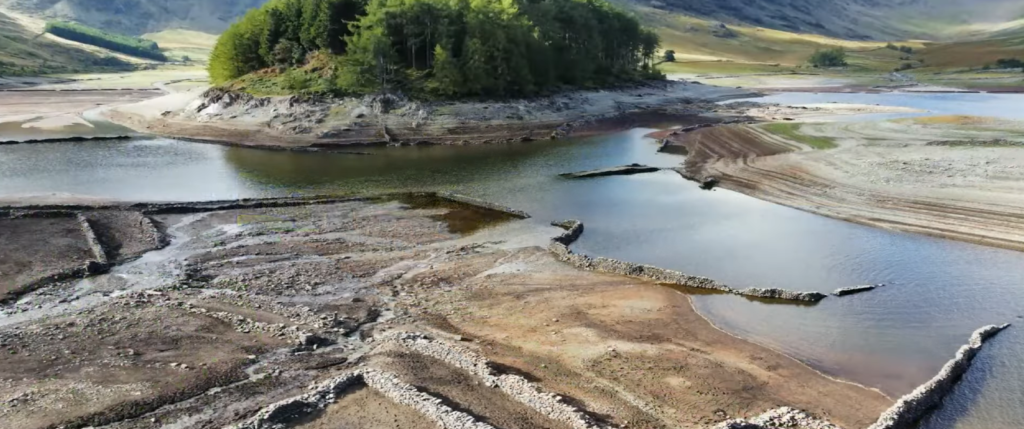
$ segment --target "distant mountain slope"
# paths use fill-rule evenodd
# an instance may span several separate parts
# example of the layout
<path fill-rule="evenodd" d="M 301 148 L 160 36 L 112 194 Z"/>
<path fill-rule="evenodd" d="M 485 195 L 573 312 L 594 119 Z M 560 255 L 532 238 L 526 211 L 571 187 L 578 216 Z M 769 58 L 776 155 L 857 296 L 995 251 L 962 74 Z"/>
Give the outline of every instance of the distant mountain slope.
<path fill-rule="evenodd" d="M 84 70 L 117 69 L 126 66 L 133 59 L 106 50 L 60 39 L 48 34 L 43 34 L 42 22 L 0 10 L 0 76 L 15 75 L 36 75 L 48 73 L 65 73 Z"/>
<path fill-rule="evenodd" d="M 138 35 L 170 29 L 185 29 L 217 34 L 223 31 L 230 22 L 250 9 L 262 5 L 266 0 L 0 0 L 0 6 L 36 17 L 51 19 L 62 19 L 75 21 L 91 26 L 125 34 Z"/>
<path fill-rule="evenodd" d="M 738 23 L 802 33 L 811 33 L 851 39 L 868 39 L 943 38 L 959 27 L 983 22 L 1000 23 L 1024 16 L 1024 2 L 1017 0 L 619 0 L 626 4 L 633 4 L 730 23 Z"/>
<path fill-rule="evenodd" d="M 937 39 L 953 37 L 959 28 L 980 23 L 996 24 L 1024 17 L 1024 1 L 1018 0 L 615 0 L 626 6 L 640 6 L 734 24 L 742 24 L 801 33 L 811 33 L 856 40 L 871 39 L 881 40 L 915 38 Z M 249 9 L 259 6 L 267 0 L 0 0 L 0 6 L 36 17 L 65 19 L 112 31 L 135 35 L 173 29 L 193 30 L 214 34 L 222 32 L 229 23 Z"/>

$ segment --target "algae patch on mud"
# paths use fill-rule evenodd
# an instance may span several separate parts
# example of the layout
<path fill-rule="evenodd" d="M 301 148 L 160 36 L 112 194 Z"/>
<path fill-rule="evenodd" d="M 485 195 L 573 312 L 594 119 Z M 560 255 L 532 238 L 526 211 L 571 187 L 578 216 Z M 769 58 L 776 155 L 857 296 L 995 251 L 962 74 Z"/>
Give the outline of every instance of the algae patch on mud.
<path fill-rule="evenodd" d="M 485 208 L 457 202 L 442 198 L 432 194 L 406 194 L 393 199 L 408 206 L 412 209 L 445 209 L 446 213 L 428 216 L 432 219 L 444 222 L 448 228 L 448 232 L 463 235 L 472 233 L 485 228 L 518 219 L 510 214 Z"/>
<path fill-rule="evenodd" d="M 781 136 L 790 140 L 798 142 L 819 150 L 831 149 L 837 147 L 834 139 L 830 137 L 817 136 L 805 134 L 800 131 L 804 124 L 794 123 L 771 123 L 763 126 L 763 129 L 773 134 Z"/>

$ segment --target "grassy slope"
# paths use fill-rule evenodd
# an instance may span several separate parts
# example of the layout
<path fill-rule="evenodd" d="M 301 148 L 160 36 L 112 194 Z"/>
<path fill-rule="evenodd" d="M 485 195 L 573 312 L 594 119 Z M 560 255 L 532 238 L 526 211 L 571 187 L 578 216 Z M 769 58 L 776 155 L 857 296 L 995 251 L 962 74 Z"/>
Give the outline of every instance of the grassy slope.
<path fill-rule="evenodd" d="M 214 34 L 210 34 L 196 31 L 176 29 L 177 30 L 165 30 L 160 32 L 144 34 L 140 37 L 157 42 L 161 48 L 173 60 L 181 60 L 182 56 L 187 56 L 193 61 L 203 63 L 208 62 L 210 54 L 217 40 L 218 36 Z"/>
<path fill-rule="evenodd" d="M 638 12 L 648 24 L 657 27 L 663 41 L 663 48 L 677 51 L 677 64 L 665 64 L 669 71 L 680 70 L 700 70 L 743 73 L 757 73 L 778 72 L 780 68 L 789 70 L 804 66 L 808 57 L 816 50 L 841 46 L 849 52 L 850 71 L 861 72 L 889 71 L 899 64 L 900 53 L 883 48 L 887 42 L 863 41 L 852 41 L 811 34 L 802 34 L 762 28 L 730 25 L 729 30 L 734 33 L 734 37 L 720 37 L 721 31 L 710 22 L 687 16 L 667 14 L 650 9 L 638 8 Z M 920 42 L 904 42 L 917 48 L 924 47 Z"/>
<path fill-rule="evenodd" d="M 56 38 L 41 35 L 41 28 L 34 29 L 31 22 L 19 16 L 0 11 L 0 60 L 5 64 L 0 66 L 0 74 L 37 74 L 95 69 L 95 63 L 106 53 L 81 48 L 74 43 L 64 43 Z"/>
<path fill-rule="evenodd" d="M 1000 58 L 1024 57 L 1024 20 L 995 25 L 948 25 L 947 34 L 960 40 L 956 42 L 894 41 L 898 44 L 912 46 L 916 50 L 909 61 L 900 59 L 906 54 L 884 48 L 887 42 L 877 41 L 851 41 L 810 34 L 802 34 L 756 27 L 729 25 L 733 37 L 719 37 L 723 32 L 710 21 L 637 6 L 635 10 L 647 24 L 658 28 L 663 41 L 663 48 L 677 51 L 675 63 L 665 63 L 660 66 L 668 74 L 713 75 L 736 75 L 801 73 L 811 72 L 868 84 L 886 83 L 880 78 L 903 63 L 911 63 L 916 68 L 909 72 L 922 81 L 964 87 L 1001 86 L 1023 86 L 1021 74 L 959 73 L 970 69 L 977 69 Z M 806 60 L 815 50 L 840 46 L 847 50 L 850 66 L 843 70 L 819 70 L 806 67 Z M 944 23 L 916 23 L 919 28 L 929 25 L 930 32 L 945 25 Z M 738 84 L 751 82 L 733 81 Z"/>

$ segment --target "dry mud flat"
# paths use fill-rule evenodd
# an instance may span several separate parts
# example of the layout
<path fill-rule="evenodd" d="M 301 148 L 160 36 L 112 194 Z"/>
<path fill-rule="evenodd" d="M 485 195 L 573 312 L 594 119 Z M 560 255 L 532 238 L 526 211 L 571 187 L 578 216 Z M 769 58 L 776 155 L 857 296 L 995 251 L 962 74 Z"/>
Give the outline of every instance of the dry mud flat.
<path fill-rule="evenodd" d="M 1005 143 L 1021 141 L 1024 130 L 1019 122 L 967 117 L 934 117 L 875 122 L 847 122 L 805 123 L 798 132 L 835 139 L 839 148 L 827 150 L 815 150 L 750 125 L 733 125 L 709 128 L 668 136 L 668 147 L 684 147 L 691 155 L 679 171 L 688 178 L 716 177 L 723 187 L 776 203 L 827 216 L 873 226 L 1018 250 L 1024 250 L 1024 173 L 1024 153 L 1018 145 Z"/>
<path fill-rule="evenodd" d="M 41 90 L 20 90 L 0 91 L 0 141 L 22 141 L 36 139 L 64 137 L 79 137 L 122 135 L 126 130 L 113 131 L 97 127 L 84 117 L 84 113 L 95 109 L 127 104 L 132 104 L 159 96 L 162 92 L 155 90 L 132 89 L 132 90 L 61 91 Z"/>
<path fill-rule="evenodd" d="M 302 99 L 298 97 L 261 97 L 212 89 L 200 95 L 175 94 L 109 111 L 105 114 L 113 121 L 146 133 L 239 145 L 299 149 L 328 149 L 334 146 L 369 144 L 460 144 L 540 140 L 572 134 L 583 134 L 630 127 L 637 121 L 655 121 L 659 118 L 627 117 L 646 112 L 659 112 L 665 117 L 701 113 L 715 108 L 714 101 L 753 96 L 751 91 L 667 81 L 626 89 L 569 92 L 549 97 L 506 101 L 419 102 L 391 96 L 333 99 Z"/>
<path fill-rule="evenodd" d="M 876 392 L 828 379 L 796 361 L 719 331 L 694 312 L 686 295 L 648 281 L 573 269 L 543 248 L 561 230 L 513 219 L 504 213 L 425 196 L 391 199 L 327 200 L 299 204 L 215 204 L 154 207 L 58 208 L 77 211 L 90 220 L 99 243 L 121 243 L 108 257 L 113 266 L 108 274 L 47 284 L 0 308 L 0 428 L 86 427 L 135 428 L 180 427 L 213 428 L 261 420 L 270 427 L 324 427 L 355 424 L 377 427 L 708 427 L 730 418 L 756 416 L 780 406 L 792 406 L 849 428 L 868 426 L 893 401 Z M 46 217 L 33 217 L 44 244 L 70 239 L 72 224 L 45 224 Z M 148 229 L 137 227 L 142 212 L 169 241 L 135 259 Z M 84 237 L 73 254 L 89 258 L 90 245 Z"/>

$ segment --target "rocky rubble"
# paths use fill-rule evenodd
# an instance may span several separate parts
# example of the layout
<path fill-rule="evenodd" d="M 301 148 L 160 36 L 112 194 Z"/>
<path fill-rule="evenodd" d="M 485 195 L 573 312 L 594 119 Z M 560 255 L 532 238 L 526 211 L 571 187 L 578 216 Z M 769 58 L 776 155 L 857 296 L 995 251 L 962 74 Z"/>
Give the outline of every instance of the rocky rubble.
<path fill-rule="evenodd" d="M 567 424 L 575 429 L 596 429 L 608 427 L 597 422 L 584 412 L 562 401 L 559 396 L 541 391 L 537 386 L 520 376 L 512 374 L 496 374 L 486 359 L 468 350 L 435 340 L 423 334 L 404 332 L 393 332 L 382 337 L 382 341 L 391 341 L 417 352 L 440 360 L 471 373 L 482 381 L 485 385 L 498 388 L 511 397 L 550 418 Z"/>
<path fill-rule="evenodd" d="M 403 382 L 394 374 L 372 369 L 360 369 L 312 386 L 309 393 L 275 403 L 266 407 L 247 421 L 234 425 L 230 429 L 282 429 L 291 427 L 292 423 L 325 408 L 351 387 L 362 384 L 374 389 L 398 404 L 409 406 L 435 422 L 443 429 L 496 429 L 492 426 L 477 420 L 468 414 L 450 408 L 440 399 L 418 390 L 414 387 Z"/>
<path fill-rule="evenodd" d="M 735 419 L 726 421 L 717 425 L 712 429 L 764 429 L 787 428 L 810 429 L 841 429 L 827 421 L 815 418 L 807 413 L 802 411 L 787 407 L 782 407 L 776 409 L 770 410 L 759 416 L 749 420 L 743 419 Z"/>

